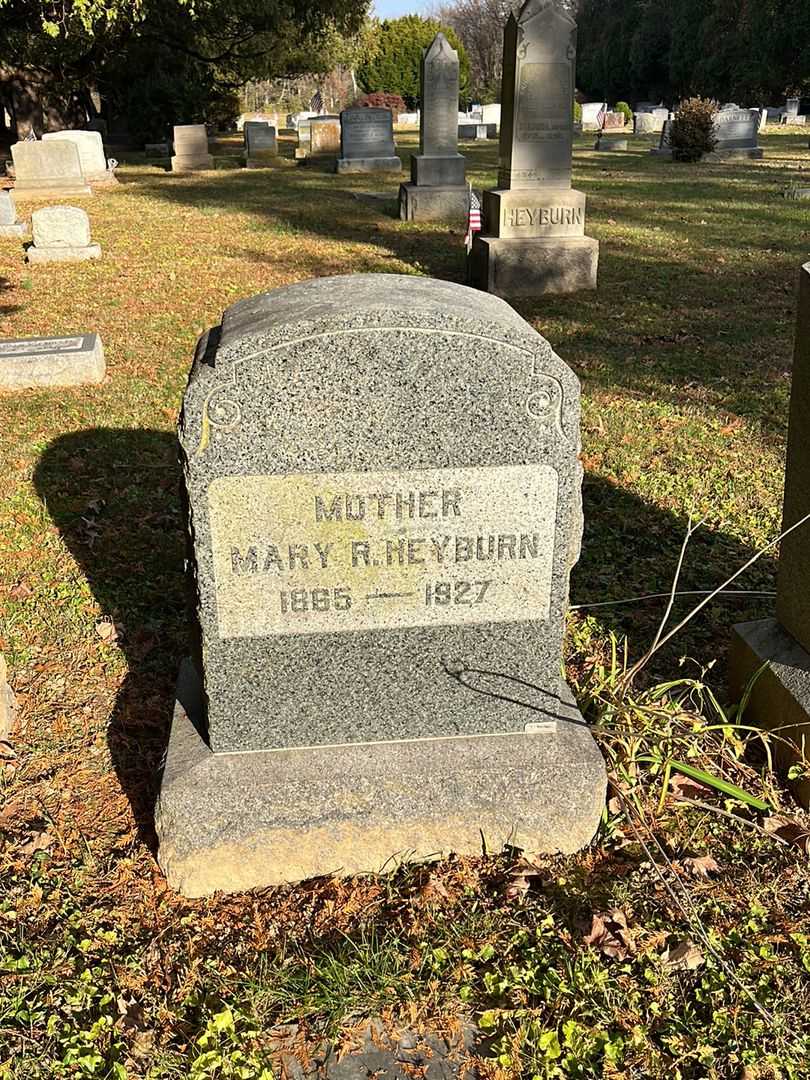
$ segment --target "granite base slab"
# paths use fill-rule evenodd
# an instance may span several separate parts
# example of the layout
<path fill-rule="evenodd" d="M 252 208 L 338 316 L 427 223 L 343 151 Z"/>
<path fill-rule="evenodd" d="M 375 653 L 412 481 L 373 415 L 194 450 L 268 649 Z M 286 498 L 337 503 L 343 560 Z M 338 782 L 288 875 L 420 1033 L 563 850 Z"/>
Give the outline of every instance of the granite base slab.
<path fill-rule="evenodd" d="M 720 161 L 742 159 L 749 159 L 758 160 L 763 158 L 763 148 L 745 147 L 739 148 L 728 148 L 720 150 L 716 150 L 702 155 L 702 161 Z"/>
<path fill-rule="evenodd" d="M 469 205 L 469 191 L 466 185 L 450 187 L 427 187 L 409 183 L 399 185 L 399 203 L 400 219 L 404 221 L 447 221 L 466 222 Z"/>
<path fill-rule="evenodd" d="M 755 680 L 741 722 L 771 730 L 779 729 L 779 736 L 798 747 L 799 753 L 792 753 L 790 747 L 779 741 L 773 741 L 772 748 L 777 766 L 785 772 L 803 752 L 805 759 L 810 759 L 810 656 L 775 618 L 736 624 L 733 628 L 729 664 L 729 685 L 733 700 L 740 701 L 750 680 L 764 664 L 768 665 Z M 798 801 L 806 808 L 810 808 L 810 779 L 800 779 L 790 784 Z"/>
<path fill-rule="evenodd" d="M 505 298 L 549 294 L 566 294 L 596 289 L 599 245 L 597 240 L 587 237 L 530 238 L 526 239 L 485 237 L 476 234 L 468 261 L 469 282 L 472 286 Z"/>
<path fill-rule="evenodd" d="M 93 194 L 92 188 L 86 183 L 69 182 L 62 184 L 51 179 L 40 181 L 16 181 L 13 189 L 14 197 L 57 198 L 80 196 L 89 196 Z"/>
<path fill-rule="evenodd" d="M 178 173 L 210 170 L 214 168 L 214 160 L 212 155 L 209 154 L 198 157 L 172 156 L 171 160 L 171 168 L 172 172 Z"/>
<path fill-rule="evenodd" d="M 273 885 L 336 873 L 351 874 L 393 869 L 402 862 L 454 852 L 473 855 L 499 851 L 507 844 L 531 852 L 574 852 L 593 839 L 604 806 L 606 779 L 604 760 L 564 683 L 556 696 L 547 695 L 548 712 L 539 732 L 213 754 L 203 739 L 203 694 L 197 670 L 186 660 L 180 669 L 170 742 L 154 819 L 160 844 L 158 860 L 171 886 L 190 898 Z"/>
<path fill-rule="evenodd" d="M 648 151 L 649 155 L 665 160 L 673 160 L 673 153 L 671 149 L 652 148 Z"/>
<path fill-rule="evenodd" d="M 403 169 L 400 157 L 383 157 L 381 158 L 337 158 L 335 164 L 335 172 L 339 174 L 366 173 L 399 172 Z"/>
<path fill-rule="evenodd" d="M 29 233 L 29 226 L 25 223 L 14 223 L 8 224 L 0 225 L 0 237 L 6 237 L 23 238 Z"/>
<path fill-rule="evenodd" d="M 78 262 L 101 258 L 101 248 L 99 244 L 94 243 L 84 246 L 76 247 L 70 246 L 38 247 L 33 245 L 28 248 L 26 254 L 26 261 L 31 264 L 41 264 L 59 262 Z"/>

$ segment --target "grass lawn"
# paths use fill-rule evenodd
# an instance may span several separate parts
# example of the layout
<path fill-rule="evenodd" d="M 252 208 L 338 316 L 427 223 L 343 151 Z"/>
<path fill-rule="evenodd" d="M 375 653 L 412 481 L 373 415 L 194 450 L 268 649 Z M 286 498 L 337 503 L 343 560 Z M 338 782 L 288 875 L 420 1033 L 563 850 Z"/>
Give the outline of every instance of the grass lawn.
<path fill-rule="evenodd" d="M 175 177 L 136 159 L 121 164 L 119 187 L 82 200 L 104 254 L 100 262 L 26 267 L 18 241 L 0 239 L 0 337 L 99 331 L 110 375 L 102 386 L 0 396 L 0 644 L 20 706 L 20 727 L 0 749 L 0 1079 L 57 1077 L 267 1077 L 278 1066 L 280 1031 L 303 1052 L 325 1036 L 348 1045 L 362 1018 L 447 1032 L 468 1018 L 485 1033 L 480 1070 L 488 1077 L 800 1078 L 810 1075 L 810 923 L 805 822 L 767 770 L 767 746 L 723 721 L 725 660 L 731 623 L 772 613 L 775 560 L 764 556 L 736 586 L 758 593 L 711 604 L 627 686 L 619 685 L 610 642 L 626 635 L 633 660 L 645 652 L 664 608 L 661 600 L 588 607 L 668 590 L 689 517 L 706 520 L 687 549 L 681 588 L 711 590 L 778 533 L 798 268 L 810 255 L 810 203 L 785 201 L 783 187 L 810 171 L 807 137 L 780 132 L 764 137 L 765 161 L 689 166 L 662 162 L 645 154 L 653 140 L 632 140 L 630 153 L 596 154 L 578 140 L 574 184 L 588 194 L 587 232 L 600 240 L 599 292 L 515 304 L 582 379 L 586 538 L 573 582 L 567 672 L 608 756 L 614 784 L 603 827 L 592 848 L 575 857 L 522 862 L 515 852 L 415 866 L 381 878 L 319 880 L 288 888 L 193 902 L 169 892 L 156 865 L 151 814 L 179 662 L 187 651 L 182 532 L 174 426 L 196 338 L 235 300 L 313 276 L 358 272 L 407 273 L 464 281 L 463 228 L 402 223 L 394 217 L 397 177 L 341 177 L 295 164 L 289 141 L 277 168 Z M 673 756 L 723 777 L 768 803 L 768 811 L 665 771 Z M 464 147 L 475 187 L 495 186 L 497 146 L 477 142 Z M 371 190 L 391 193 L 391 203 L 353 198 Z M 405 165 L 416 138 L 399 137 Z M 22 215 L 39 204 L 18 199 Z"/>

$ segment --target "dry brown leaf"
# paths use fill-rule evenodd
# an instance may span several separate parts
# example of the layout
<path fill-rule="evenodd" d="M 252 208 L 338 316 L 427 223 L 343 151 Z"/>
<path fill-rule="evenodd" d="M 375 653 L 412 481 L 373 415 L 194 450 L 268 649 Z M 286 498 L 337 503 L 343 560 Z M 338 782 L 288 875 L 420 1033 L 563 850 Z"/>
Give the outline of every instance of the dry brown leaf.
<path fill-rule="evenodd" d="M 22 600 L 34 595 L 33 589 L 24 581 L 20 581 L 11 587 L 8 592 L 10 598 L 16 600 Z"/>
<path fill-rule="evenodd" d="M 678 773 L 673 773 L 670 778 L 670 787 L 677 798 L 699 799 L 703 798 L 710 792 L 709 788 L 698 781 Z"/>
<path fill-rule="evenodd" d="M 95 630 L 100 639 L 106 644 L 115 644 L 123 635 L 123 625 L 106 619 L 102 619 L 97 622 L 95 626 Z"/>
<path fill-rule="evenodd" d="M 686 857 L 681 861 L 686 870 L 694 877 L 708 879 L 714 873 L 720 873 L 721 867 L 711 855 L 705 855 L 694 857 Z"/>
<path fill-rule="evenodd" d="M 46 833 L 37 833 L 28 842 L 22 845 L 19 850 L 23 854 L 28 855 L 32 855 L 39 851 L 44 851 L 51 847 L 54 841 L 53 837 Z"/>
<path fill-rule="evenodd" d="M 678 945 L 673 949 L 665 951 L 662 957 L 664 964 L 669 968 L 673 970 L 693 971 L 700 967 L 706 961 L 702 952 L 693 942 L 686 940 Z"/>
<path fill-rule="evenodd" d="M 626 912 L 620 909 L 612 909 L 612 911 L 593 913 L 590 931 L 583 938 L 584 943 L 593 946 L 609 958 L 624 959 L 633 951 L 633 942 L 629 932 Z"/>
<path fill-rule="evenodd" d="M 798 822 L 785 815 L 771 815 L 763 820 L 763 827 L 767 833 L 774 835 L 790 844 L 798 847 L 806 853 L 810 853 L 810 831 Z"/>

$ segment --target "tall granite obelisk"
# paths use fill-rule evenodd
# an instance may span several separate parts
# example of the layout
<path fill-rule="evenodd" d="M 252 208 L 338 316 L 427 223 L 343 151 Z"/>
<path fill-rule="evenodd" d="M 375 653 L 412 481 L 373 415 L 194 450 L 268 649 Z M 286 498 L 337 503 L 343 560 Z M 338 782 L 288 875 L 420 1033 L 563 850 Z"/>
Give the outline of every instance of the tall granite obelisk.
<path fill-rule="evenodd" d="M 421 105 L 419 154 L 411 158 L 411 183 L 401 185 L 399 191 L 400 216 L 402 220 L 465 220 L 468 209 L 468 191 L 465 181 L 465 158 L 458 153 L 459 58 L 444 35 L 439 31 L 429 47 L 423 51 L 420 69 Z"/>
<path fill-rule="evenodd" d="M 516 17 L 511 14 L 505 27 L 498 188 L 484 193 L 482 233 L 476 235 L 469 258 L 469 281 L 476 287 L 506 297 L 596 289 L 598 242 L 584 235 L 586 195 L 571 188 L 574 88 L 577 28 L 575 22 L 551 0 L 526 0 Z"/>

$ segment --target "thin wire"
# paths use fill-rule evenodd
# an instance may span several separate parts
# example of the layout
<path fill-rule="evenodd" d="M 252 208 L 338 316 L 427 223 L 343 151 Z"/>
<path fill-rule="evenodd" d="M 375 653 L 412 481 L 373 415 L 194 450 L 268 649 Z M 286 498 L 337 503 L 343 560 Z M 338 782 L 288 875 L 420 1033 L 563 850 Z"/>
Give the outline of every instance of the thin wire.
<path fill-rule="evenodd" d="M 569 605 L 569 610 L 573 611 L 623 605 L 654 599 L 668 598 L 674 594 L 666 593 L 647 594 L 619 600 L 598 602 L 574 605 Z M 724 596 L 751 596 L 774 597 L 778 594 L 774 591 L 758 590 L 722 590 L 717 594 L 718 598 Z M 674 593 L 675 597 L 686 596 L 709 596 L 716 590 L 681 590 Z"/>

